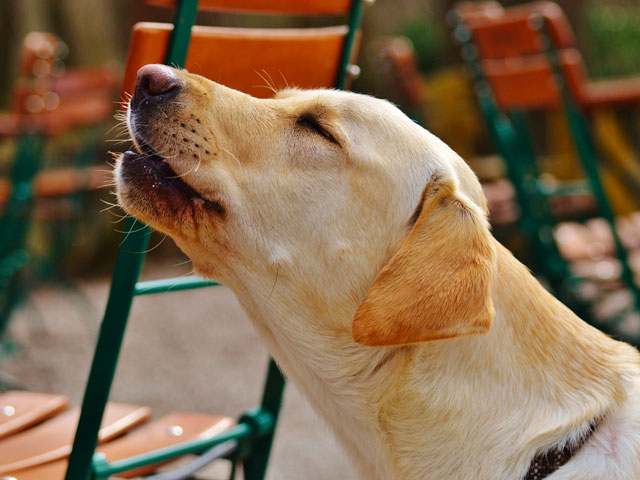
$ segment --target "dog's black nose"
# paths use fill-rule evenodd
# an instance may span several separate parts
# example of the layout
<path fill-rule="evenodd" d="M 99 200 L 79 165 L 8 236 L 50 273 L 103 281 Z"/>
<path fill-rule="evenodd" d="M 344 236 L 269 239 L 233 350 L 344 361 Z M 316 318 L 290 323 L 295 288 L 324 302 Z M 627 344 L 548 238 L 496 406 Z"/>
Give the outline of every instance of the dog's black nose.
<path fill-rule="evenodd" d="M 167 66 L 158 64 L 152 64 L 141 67 L 138 72 L 134 94 L 131 100 L 132 105 L 136 106 L 145 99 L 154 98 L 158 100 L 172 96 L 178 93 L 180 85 L 179 79 L 174 70 Z"/>

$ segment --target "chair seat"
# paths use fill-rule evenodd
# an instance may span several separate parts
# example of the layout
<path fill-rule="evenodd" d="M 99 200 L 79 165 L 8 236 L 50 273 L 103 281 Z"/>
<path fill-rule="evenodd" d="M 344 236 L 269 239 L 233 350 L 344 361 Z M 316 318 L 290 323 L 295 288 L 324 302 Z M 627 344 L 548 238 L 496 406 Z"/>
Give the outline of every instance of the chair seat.
<path fill-rule="evenodd" d="M 66 408 L 69 402 L 67 397 L 60 395 L 32 392 L 24 391 L 11 391 L 0 394 L 0 439 L 9 436 L 45 420 L 50 417 L 60 412 Z"/>
<path fill-rule="evenodd" d="M 631 105 L 640 103 L 640 77 L 629 77 L 631 78 L 603 80 L 589 82 L 585 85 L 580 102 L 587 108 Z"/>
<path fill-rule="evenodd" d="M 0 440 L 0 475 L 10 471 L 22 469 L 65 458 L 70 454 L 73 439 L 79 419 L 80 408 L 74 408 L 32 428 Z M 99 434 L 99 442 L 103 443 L 122 434 L 137 425 L 147 420 L 151 413 L 150 408 L 125 404 L 112 403 L 107 406 Z"/>
<path fill-rule="evenodd" d="M 134 430 L 120 438 L 107 443 L 96 450 L 106 455 L 107 459 L 112 462 L 191 440 L 212 437 L 233 426 L 235 422 L 232 418 L 187 412 L 170 414 Z M 37 467 L 4 473 L 9 477 L 18 480 L 64 480 L 67 464 L 67 460 L 60 460 Z M 117 475 L 121 478 L 128 478 L 149 473 L 155 470 L 158 465 L 152 465 Z"/>

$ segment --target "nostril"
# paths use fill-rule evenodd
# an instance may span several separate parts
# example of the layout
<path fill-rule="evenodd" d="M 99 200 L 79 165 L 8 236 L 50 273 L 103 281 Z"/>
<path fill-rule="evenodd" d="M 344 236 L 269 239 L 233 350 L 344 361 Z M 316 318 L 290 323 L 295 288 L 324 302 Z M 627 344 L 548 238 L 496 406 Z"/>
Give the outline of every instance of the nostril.
<path fill-rule="evenodd" d="M 167 66 L 153 64 L 142 67 L 137 73 L 136 91 L 146 96 L 157 96 L 165 94 L 173 90 L 178 87 L 178 80 L 173 70 Z"/>

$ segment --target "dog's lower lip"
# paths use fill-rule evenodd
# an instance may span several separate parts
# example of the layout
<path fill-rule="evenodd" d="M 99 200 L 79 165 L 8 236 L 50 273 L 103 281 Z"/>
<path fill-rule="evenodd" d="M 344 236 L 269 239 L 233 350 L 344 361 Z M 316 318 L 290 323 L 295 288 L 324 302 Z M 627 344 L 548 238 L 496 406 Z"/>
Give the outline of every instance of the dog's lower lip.
<path fill-rule="evenodd" d="M 124 154 L 122 160 L 125 162 L 134 162 L 138 161 L 140 165 L 132 170 L 136 176 L 145 175 L 141 173 L 140 167 L 146 168 L 146 172 L 153 172 L 152 174 L 155 178 L 154 185 L 167 187 L 171 195 L 177 195 L 176 198 L 182 196 L 191 200 L 201 201 L 203 206 L 221 216 L 225 216 L 226 212 L 224 207 L 219 201 L 206 199 L 196 190 L 180 178 L 166 161 L 160 156 L 155 154 L 149 155 L 128 150 Z"/>

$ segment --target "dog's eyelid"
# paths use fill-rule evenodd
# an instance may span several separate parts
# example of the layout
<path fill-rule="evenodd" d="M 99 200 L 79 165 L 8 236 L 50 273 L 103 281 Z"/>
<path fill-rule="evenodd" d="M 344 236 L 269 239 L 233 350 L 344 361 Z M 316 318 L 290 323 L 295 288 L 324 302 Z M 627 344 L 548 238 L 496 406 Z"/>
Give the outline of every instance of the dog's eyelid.
<path fill-rule="evenodd" d="M 304 112 L 297 117 L 296 121 L 296 125 L 300 126 L 316 133 L 323 137 L 330 142 L 340 147 L 341 145 L 334 136 L 328 129 L 321 121 L 319 117 L 315 114 L 311 112 Z"/>

